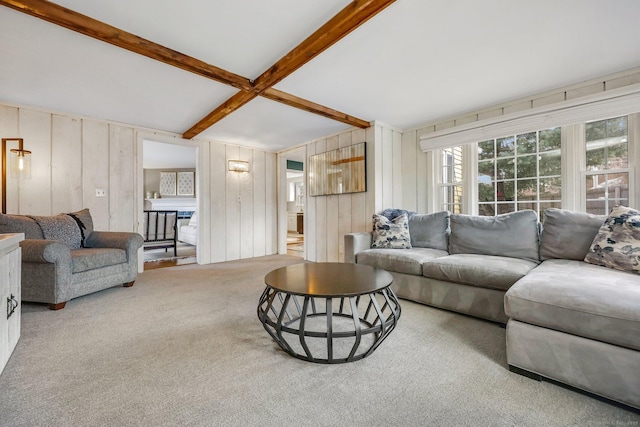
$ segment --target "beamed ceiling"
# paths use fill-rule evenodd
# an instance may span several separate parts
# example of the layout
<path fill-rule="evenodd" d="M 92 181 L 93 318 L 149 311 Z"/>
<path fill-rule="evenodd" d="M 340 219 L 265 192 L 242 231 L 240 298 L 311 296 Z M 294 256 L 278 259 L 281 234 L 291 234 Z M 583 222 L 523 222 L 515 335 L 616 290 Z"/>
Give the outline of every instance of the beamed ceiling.
<path fill-rule="evenodd" d="M 302 2 L 298 0 L 229 0 L 207 1 L 112 0 L 107 2 L 22 0 L 0 0 L 0 88 L 1 102 L 99 118 L 181 134 L 185 138 L 206 138 L 276 151 L 354 127 L 367 127 L 375 119 L 400 129 L 408 129 L 514 99 L 640 66 L 640 1 L 564 0 L 519 1 L 505 0 L 371 0 Z"/>

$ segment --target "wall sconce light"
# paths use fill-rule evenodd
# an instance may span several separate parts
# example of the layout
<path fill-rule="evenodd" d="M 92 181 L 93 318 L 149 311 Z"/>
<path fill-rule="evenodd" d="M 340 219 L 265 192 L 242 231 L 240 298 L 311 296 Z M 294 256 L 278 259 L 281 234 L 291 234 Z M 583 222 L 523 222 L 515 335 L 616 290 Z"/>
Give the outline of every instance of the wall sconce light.
<path fill-rule="evenodd" d="M 18 141 L 18 148 L 9 150 L 11 159 L 10 164 L 11 177 L 17 179 L 21 178 L 26 179 L 31 179 L 31 151 L 23 149 L 23 138 L 2 138 L 2 213 L 6 213 L 6 203 L 7 159 L 6 146 L 7 142 L 14 141 Z"/>
<path fill-rule="evenodd" d="M 238 172 L 248 172 L 250 171 L 250 167 L 249 162 L 245 161 L 237 160 L 229 160 L 228 163 L 228 169 L 229 171 Z"/>

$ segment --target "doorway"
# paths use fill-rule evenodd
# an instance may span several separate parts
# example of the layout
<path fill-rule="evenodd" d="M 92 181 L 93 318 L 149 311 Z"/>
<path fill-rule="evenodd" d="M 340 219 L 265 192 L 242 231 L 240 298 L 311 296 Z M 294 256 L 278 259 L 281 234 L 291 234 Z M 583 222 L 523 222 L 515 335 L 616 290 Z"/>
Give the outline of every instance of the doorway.
<path fill-rule="evenodd" d="M 192 146 L 162 142 L 144 138 L 142 142 L 142 174 L 143 217 L 143 234 L 145 241 L 143 248 L 144 270 L 196 263 L 198 247 L 197 236 L 197 211 L 198 203 L 196 182 L 197 148 Z M 172 212 L 168 216 L 164 215 L 162 221 L 151 224 L 150 218 L 156 219 L 162 211 Z M 163 242 L 157 242 L 161 237 Z"/>
<path fill-rule="evenodd" d="M 305 258 L 305 241 L 304 237 L 305 219 L 306 184 L 305 173 L 306 167 L 305 162 L 306 148 L 302 147 L 281 154 L 280 165 L 282 171 L 280 175 L 280 192 L 281 196 L 279 206 L 280 225 L 279 240 L 286 244 L 281 246 L 280 253 L 298 257 Z"/>

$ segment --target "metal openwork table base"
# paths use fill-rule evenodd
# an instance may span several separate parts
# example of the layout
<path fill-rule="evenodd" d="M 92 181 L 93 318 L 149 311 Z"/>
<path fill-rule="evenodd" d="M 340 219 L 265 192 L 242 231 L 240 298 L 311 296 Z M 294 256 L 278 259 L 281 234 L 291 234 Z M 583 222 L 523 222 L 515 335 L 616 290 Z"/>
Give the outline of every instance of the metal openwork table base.
<path fill-rule="evenodd" d="M 401 309 L 397 298 L 390 286 L 391 280 L 390 276 L 385 286 L 372 286 L 371 292 L 352 295 L 301 295 L 280 289 L 274 289 L 266 279 L 267 286 L 260 298 L 257 313 L 265 329 L 284 351 L 297 358 L 316 363 L 335 364 L 356 361 L 370 355 L 394 329 L 401 314 Z M 308 269 L 310 264 L 303 264 L 301 268 Z M 378 272 L 387 273 L 383 271 L 367 267 Z M 333 265 L 349 265 L 336 263 Z M 333 263 L 324 263 L 329 266 Z"/>

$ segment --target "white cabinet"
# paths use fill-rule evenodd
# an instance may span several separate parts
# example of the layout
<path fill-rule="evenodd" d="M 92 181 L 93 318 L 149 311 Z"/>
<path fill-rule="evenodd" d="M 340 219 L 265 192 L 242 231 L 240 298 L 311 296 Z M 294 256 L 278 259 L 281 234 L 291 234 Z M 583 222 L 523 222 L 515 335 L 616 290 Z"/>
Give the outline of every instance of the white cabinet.
<path fill-rule="evenodd" d="M 0 312 L 0 373 L 2 372 L 17 343 L 20 336 L 21 308 L 21 249 L 18 243 L 24 239 L 24 234 L 20 233 L 14 234 L 0 234 L 0 301 L 2 309 Z"/>
<path fill-rule="evenodd" d="M 296 232 L 297 228 L 297 217 L 296 213 L 290 213 L 290 211 L 287 215 L 287 230 L 291 232 Z"/>

